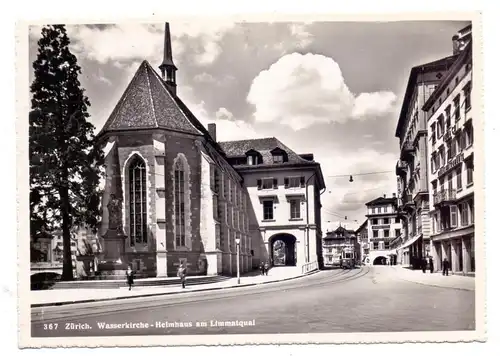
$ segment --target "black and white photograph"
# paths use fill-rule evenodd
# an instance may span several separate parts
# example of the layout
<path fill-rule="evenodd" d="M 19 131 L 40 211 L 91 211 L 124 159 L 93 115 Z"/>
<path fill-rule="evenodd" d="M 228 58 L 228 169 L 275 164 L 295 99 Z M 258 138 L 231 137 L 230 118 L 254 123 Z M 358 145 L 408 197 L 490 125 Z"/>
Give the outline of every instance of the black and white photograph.
<path fill-rule="evenodd" d="M 475 57 L 481 36 L 477 13 L 468 16 L 366 20 L 314 19 L 255 20 L 155 18 L 152 22 L 25 23 L 26 67 L 26 111 L 18 119 L 28 162 L 17 162 L 25 172 L 24 203 L 19 215 L 20 312 L 26 322 L 20 329 L 22 346 L 93 345 L 111 344 L 145 346 L 144 337 L 161 337 L 156 344 L 219 344 L 234 336 L 257 342 L 350 342 L 479 340 L 485 337 L 484 304 L 484 221 L 482 81 Z"/>

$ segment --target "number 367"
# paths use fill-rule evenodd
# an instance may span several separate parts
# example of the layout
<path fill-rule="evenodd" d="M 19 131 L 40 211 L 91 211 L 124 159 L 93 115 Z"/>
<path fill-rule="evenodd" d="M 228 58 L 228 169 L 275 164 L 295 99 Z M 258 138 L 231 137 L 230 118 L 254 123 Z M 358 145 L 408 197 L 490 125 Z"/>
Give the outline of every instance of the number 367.
<path fill-rule="evenodd" d="M 56 323 L 50 323 L 46 324 L 43 324 L 44 331 L 45 330 L 57 330 L 58 328 L 58 324 Z"/>

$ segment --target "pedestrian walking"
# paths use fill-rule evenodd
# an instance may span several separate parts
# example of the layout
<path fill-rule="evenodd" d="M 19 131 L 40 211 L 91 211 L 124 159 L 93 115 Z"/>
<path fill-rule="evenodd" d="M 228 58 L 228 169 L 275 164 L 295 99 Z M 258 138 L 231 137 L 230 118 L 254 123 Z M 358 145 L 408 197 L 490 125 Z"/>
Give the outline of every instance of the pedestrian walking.
<path fill-rule="evenodd" d="M 427 266 L 427 262 L 426 258 L 422 258 L 421 264 L 422 272 L 425 273 L 426 273 Z"/>
<path fill-rule="evenodd" d="M 131 267 L 130 265 L 129 265 L 126 272 L 127 283 L 129 287 L 129 289 L 130 291 L 134 282 L 133 280 L 134 278 L 134 272 Z"/>
<path fill-rule="evenodd" d="M 442 263 L 443 267 L 442 274 L 448 276 L 449 264 L 449 260 L 448 262 L 447 258 L 444 258 L 443 262 Z"/>
<path fill-rule="evenodd" d="M 177 273 L 177 275 L 180 279 L 181 284 L 183 289 L 185 288 L 186 274 L 186 269 L 184 265 L 184 263 L 181 263 L 178 268 Z"/>
<path fill-rule="evenodd" d="M 434 266 L 433 259 L 431 256 L 429 259 L 429 272 L 432 274 L 434 271 Z"/>
<path fill-rule="evenodd" d="M 259 268 L 260 270 L 260 274 L 263 275 L 264 275 L 265 271 L 264 273 L 264 266 L 265 266 L 264 262 L 261 262 Z"/>
<path fill-rule="evenodd" d="M 265 262 L 264 267 L 264 272 L 267 277 L 268 274 L 269 266 L 268 262 Z"/>

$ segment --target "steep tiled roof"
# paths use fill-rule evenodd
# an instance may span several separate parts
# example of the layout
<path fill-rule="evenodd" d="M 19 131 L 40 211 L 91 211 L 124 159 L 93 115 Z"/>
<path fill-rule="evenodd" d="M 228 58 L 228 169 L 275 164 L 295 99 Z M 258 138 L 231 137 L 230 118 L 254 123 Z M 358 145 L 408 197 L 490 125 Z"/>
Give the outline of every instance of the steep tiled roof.
<path fill-rule="evenodd" d="M 205 133 L 199 129 L 199 122 L 192 122 L 193 118 L 189 118 L 181 108 L 177 100 L 171 94 L 163 81 L 147 61 L 143 61 L 125 91 L 121 98 L 102 129 L 100 134 L 112 131 L 116 131 L 140 129 L 161 128 L 199 135 Z"/>
<path fill-rule="evenodd" d="M 275 137 L 245 140 L 220 142 L 219 144 L 225 153 L 227 157 L 244 157 L 247 152 L 251 150 L 254 150 L 258 152 L 262 155 L 264 165 L 273 163 L 272 151 L 277 148 L 285 151 L 288 157 L 288 162 L 282 164 L 311 164 L 316 165 L 317 163 L 304 159 L 285 145 Z"/>

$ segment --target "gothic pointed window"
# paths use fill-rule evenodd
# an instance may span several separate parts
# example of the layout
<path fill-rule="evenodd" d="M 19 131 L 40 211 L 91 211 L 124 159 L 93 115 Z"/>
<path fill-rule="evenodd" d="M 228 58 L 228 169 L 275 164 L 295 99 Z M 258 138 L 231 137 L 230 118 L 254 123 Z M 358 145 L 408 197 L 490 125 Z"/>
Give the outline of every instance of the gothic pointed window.
<path fill-rule="evenodd" d="M 181 159 L 178 159 L 175 164 L 174 171 L 174 196 L 175 218 L 175 243 L 177 247 L 186 246 L 186 230 L 185 195 L 185 168 Z"/>
<path fill-rule="evenodd" d="M 133 247 L 137 244 L 143 244 L 147 243 L 147 226 L 146 181 L 146 166 L 144 161 L 139 156 L 133 157 L 133 159 L 128 168 L 129 180 L 129 203 L 130 243 Z"/>

